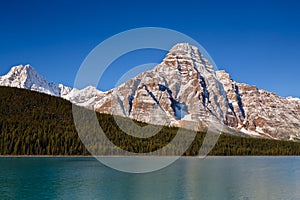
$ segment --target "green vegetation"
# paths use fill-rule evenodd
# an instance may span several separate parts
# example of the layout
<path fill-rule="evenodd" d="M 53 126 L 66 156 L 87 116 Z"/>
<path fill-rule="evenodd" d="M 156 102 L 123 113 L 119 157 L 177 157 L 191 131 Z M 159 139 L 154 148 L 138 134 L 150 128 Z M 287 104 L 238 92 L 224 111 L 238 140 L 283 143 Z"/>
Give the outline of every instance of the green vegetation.
<path fill-rule="evenodd" d="M 73 120 L 71 103 L 60 98 L 55 97 L 26 90 L 14 88 L 0 87 L 0 155 L 89 155 L 89 153 L 81 141 L 77 134 Z M 209 155 L 300 155 L 300 143 L 296 142 L 270 140 L 266 139 L 258 139 L 241 137 L 222 134 L 214 148 Z M 113 116 L 104 114 L 97 114 L 100 125 L 107 136 L 113 143 L 125 150 L 132 152 L 150 152 L 159 149 L 167 144 L 176 136 L 177 128 L 169 127 L 163 127 L 159 134 L 146 139 L 133 137 L 121 131 L 114 120 Z M 206 133 L 198 132 L 194 141 L 184 155 L 193 156 L 197 155 L 205 134 Z M 101 142 L 96 144 L 91 144 L 91 149 L 96 152 L 109 151 L 116 155 L 119 152 L 115 149 L 102 149 Z M 167 152 L 171 154 L 177 151 L 181 144 L 177 143 Z M 79 112 L 93 112 L 80 107 Z M 119 118 L 123 123 L 127 123 L 126 118 Z M 147 125 L 139 122 L 135 122 L 141 126 Z"/>

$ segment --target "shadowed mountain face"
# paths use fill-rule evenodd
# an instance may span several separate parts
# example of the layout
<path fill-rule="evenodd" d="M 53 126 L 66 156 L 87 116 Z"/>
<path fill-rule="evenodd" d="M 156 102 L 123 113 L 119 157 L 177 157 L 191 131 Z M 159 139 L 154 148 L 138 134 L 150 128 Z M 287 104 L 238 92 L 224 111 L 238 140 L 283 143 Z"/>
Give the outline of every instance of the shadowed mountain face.
<path fill-rule="evenodd" d="M 64 98 L 75 104 L 95 110 L 102 113 L 114 114 L 153 124 L 186 127 L 185 124 L 192 124 L 193 129 L 200 130 L 207 127 L 212 119 L 230 127 L 228 130 L 237 130 L 254 137 L 265 137 L 277 139 L 294 140 L 300 138 L 300 100 L 293 98 L 282 98 L 273 93 L 258 89 L 254 86 L 234 82 L 225 71 L 216 71 L 208 60 L 204 58 L 197 48 L 188 44 L 182 43 L 174 46 L 163 61 L 153 69 L 145 72 L 109 91 L 102 92 L 91 86 L 80 90 L 67 87 L 60 84 L 49 83 L 29 65 L 13 67 L 7 75 L 0 77 L 0 85 L 29 89 Z"/>

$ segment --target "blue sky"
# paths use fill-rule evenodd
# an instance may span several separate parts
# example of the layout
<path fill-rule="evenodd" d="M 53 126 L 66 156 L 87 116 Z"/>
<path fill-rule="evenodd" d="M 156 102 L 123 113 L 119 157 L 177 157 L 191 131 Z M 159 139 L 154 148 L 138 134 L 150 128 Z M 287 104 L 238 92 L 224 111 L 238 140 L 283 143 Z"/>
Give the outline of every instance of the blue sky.
<path fill-rule="evenodd" d="M 300 83 L 300 3 L 296 1 L 165 1 L 80 1 L 37 1 L 30 0 L 22 1 L 1 1 L 0 12 L 0 74 L 5 74 L 13 65 L 29 63 L 48 80 L 72 86 L 76 73 L 84 59 L 92 49 L 104 40 L 113 35 L 129 29 L 141 27 L 163 27 L 173 29 L 188 35 L 198 41 L 209 53 L 219 68 L 228 71 L 236 81 L 243 82 L 274 92 L 282 96 L 293 96 L 300 97 L 299 87 Z M 114 63 L 107 72 L 105 78 L 100 83 L 99 88 L 105 90 L 113 87 L 120 76 L 133 66 L 149 62 L 160 62 L 164 56 L 165 52 L 148 50 L 142 53 L 138 52 L 124 57 Z"/>

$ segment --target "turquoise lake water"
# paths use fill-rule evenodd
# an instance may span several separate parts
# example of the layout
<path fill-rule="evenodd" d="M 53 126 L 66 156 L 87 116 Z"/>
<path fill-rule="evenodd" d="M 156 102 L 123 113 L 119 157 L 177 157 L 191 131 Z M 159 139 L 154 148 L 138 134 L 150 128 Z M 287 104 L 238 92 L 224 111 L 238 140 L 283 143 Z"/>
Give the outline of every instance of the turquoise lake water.
<path fill-rule="evenodd" d="M 161 170 L 155 172 L 144 174 L 130 174 L 116 171 L 105 166 L 100 163 L 93 158 L 32 158 L 2 157 L 0 160 L 0 199 L 104 199 L 115 199 L 119 200 L 126 199 L 134 200 L 147 199 L 216 199 L 224 200 L 229 199 L 255 199 L 259 200 L 272 199 L 300 199 L 300 157 L 212 157 L 204 159 L 192 158 L 182 158 L 170 166 Z"/>

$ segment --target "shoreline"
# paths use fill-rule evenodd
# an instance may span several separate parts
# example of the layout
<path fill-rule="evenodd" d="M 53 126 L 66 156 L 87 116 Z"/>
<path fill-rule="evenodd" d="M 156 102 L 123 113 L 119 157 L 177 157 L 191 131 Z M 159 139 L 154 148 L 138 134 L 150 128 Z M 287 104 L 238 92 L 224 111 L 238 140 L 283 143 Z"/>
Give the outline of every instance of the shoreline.
<path fill-rule="evenodd" d="M 250 158 L 255 157 L 300 157 L 300 155 L 234 155 L 230 156 L 226 155 L 222 156 L 218 155 L 218 156 L 211 155 L 202 157 L 196 156 L 142 156 L 144 155 L 138 156 L 120 156 L 116 155 L 106 156 L 93 156 L 89 155 L 85 156 L 81 155 L 0 155 L 0 158 L 96 158 L 94 159 L 101 158 L 171 158 L 178 157 L 178 159 L 181 158 L 197 158 L 201 159 L 210 158 L 215 158 L 222 157 L 222 158 L 226 157 L 230 158 L 239 157 L 246 157 Z"/>

